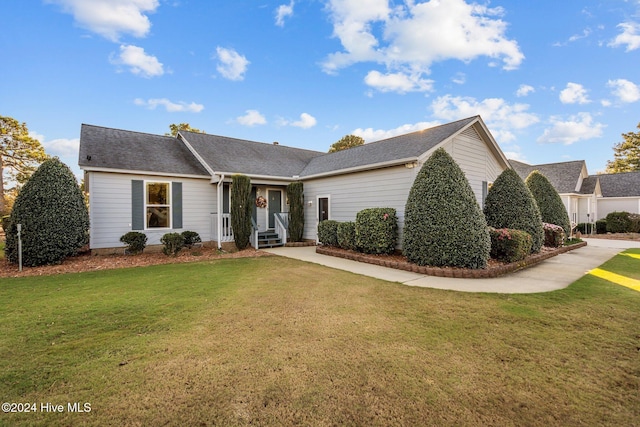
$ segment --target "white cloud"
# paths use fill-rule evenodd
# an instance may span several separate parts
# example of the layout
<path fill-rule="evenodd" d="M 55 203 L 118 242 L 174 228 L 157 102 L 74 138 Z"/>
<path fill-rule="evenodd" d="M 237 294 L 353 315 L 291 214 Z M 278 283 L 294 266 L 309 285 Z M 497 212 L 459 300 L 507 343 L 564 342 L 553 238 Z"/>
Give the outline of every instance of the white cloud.
<path fill-rule="evenodd" d="M 371 142 L 386 139 L 396 136 L 418 131 L 439 125 L 439 122 L 420 122 L 413 124 L 405 124 L 396 128 L 387 130 L 379 129 L 375 130 L 372 128 L 368 128 L 364 129 L 360 128 L 354 130 L 350 133 L 361 137 L 367 142 Z"/>
<path fill-rule="evenodd" d="M 527 96 L 532 93 L 535 92 L 535 88 L 529 85 L 523 84 L 521 84 L 516 92 L 516 96 L 519 97 L 523 97 Z"/>
<path fill-rule="evenodd" d="M 586 104 L 591 102 L 588 98 L 587 94 L 587 90 L 580 84 L 569 82 L 566 88 L 561 91 L 559 97 L 560 101 L 565 104 Z"/>
<path fill-rule="evenodd" d="M 302 113 L 299 120 L 295 121 L 291 121 L 284 119 L 278 119 L 278 126 L 287 126 L 298 127 L 304 129 L 308 129 L 315 126 L 317 122 L 316 118 L 307 113 Z"/>
<path fill-rule="evenodd" d="M 143 48 L 131 45 L 120 45 L 120 55 L 116 58 L 112 56 L 110 60 L 112 64 L 128 66 L 133 74 L 139 75 L 146 78 L 164 75 L 163 63 L 162 65 L 155 56 L 146 54 Z"/>
<path fill-rule="evenodd" d="M 615 80 L 609 80 L 607 84 L 608 87 L 612 88 L 612 94 L 618 98 L 622 102 L 627 103 L 631 103 L 635 102 L 640 101 L 640 86 L 639 86 L 628 80 L 624 79 L 619 79 Z"/>
<path fill-rule="evenodd" d="M 70 139 L 66 139 L 62 138 L 44 142 L 43 145 L 47 153 L 53 155 L 61 157 L 77 156 L 79 151 L 79 138 Z"/>
<path fill-rule="evenodd" d="M 640 24 L 635 22 L 626 22 L 618 25 L 618 27 L 622 29 L 622 33 L 617 36 L 614 40 L 609 43 L 609 46 L 613 47 L 617 47 L 621 46 L 626 45 L 626 51 L 629 52 L 640 48 Z"/>
<path fill-rule="evenodd" d="M 220 47 L 216 47 L 216 51 L 219 62 L 216 68 L 219 73 L 224 77 L 230 80 L 238 81 L 244 79 L 244 75 L 250 62 L 242 55 L 241 55 L 234 50 Z"/>
<path fill-rule="evenodd" d="M 459 72 L 451 78 L 452 82 L 457 84 L 461 85 L 466 83 L 466 75 L 463 73 Z"/>
<path fill-rule="evenodd" d="M 545 130 L 543 134 L 536 141 L 540 143 L 560 143 L 569 145 L 582 140 L 586 140 L 601 137 L 604 129 L 605 125 L 600 123 L 594 122 L 593 117 L 588 113 L 583 112 L 573 116 L 569 117 L 569 119 L 564 121 L 558 117 L 551 117 L 551 121 L 552 127 Z"/>
<path fill-rule="evenodd" d="M 280 5 L 276 10 L 275 14 L 276 18 L 275 22 L 277 26 L 283 27 L 285 19 L 286 18 L 293 16 L 294 1 L 292 0 L 288 5 L 286 4 Z"/>
<path fill-rule="evenodd" d="M 149 109 L 155 109 L 160 106 L 160 107 L 164 107 L 167 112 L 190 112 L 197 113 L 201 112 L 204 108 L 203 104 L 198 104 L 193 102 L 189 103 L 183 102 L 181 101 L 177 103 L 171 101 L 165 98 L 153 99 L 144 100 L 139 98 L 134 99 L 134 104 L 140 106 L 145 107 Z"/>
<path fill-rule="evenodd" d="M 290 126 L 299 127 L 303 129 L 308 129 L 315 126 L 317 122 L 316 118 L 307 113 L 302 113 L 300 116 L 300 120 L 292 122 Z"/>
<path fill-rule="evenodd" d="M 420 92 L 431 91 L 433 87 L 433 80 L 422 79 L 420 74 L 416 74 L 408 75 L 403 72 L 383 74 L 375 70 L 368 73 L 364 80 L 366 84 L 382 92 L 395 92 L 402 93 L 419 91 Z"/>
<path fill-rule="evenodd" d="M 433 1 L 418 3 L 409 0 L 404 5 L 390 8 L 388 0 L 331 0 L 328 7 L 334 27 L 334 36 L 339 38 L 344 50 L 330 54 L 323 64 L 324 72 L 331 73 L 357 62 L 375 62 L 385 64 L 391 73 L 400 69 L 409 69 L 413 73 L 428 73 L 432 63 L 452 59 L 468 62 L 481 56 L 502 60 L 504 70 L 516 69 L 524 58 L 516 41 L 505 38 L 507 24 L 499 18 L 504 10 L 476 4 L 467 4 L 464 0 Z"/>
<path fill-rule="evenodd" d="M 454 97 L 450 95 L 445 95 L 434 100 L 431 105 L 435 117 L 445 120 L 451 121 L 473 116 L 480 115 L 491 131 L 496 140 L 502 143 L 509 142 L 515 139 L 513 131 L 523 129 L 539 122 L 539 118 L 535 114 L 528 112 L 529 105 L 520 103 L 510 104 L 502 98 L 489 98 L 479 101 L 471 97 Z"/>
<path fill-rule="evenodd" d="M 137 37 L 143 37 L 147 35 L 150 29 L 151 25 L 147 14 L 155 12 L 159 5 L 159 0 L 48 0 L 49 2 L 61 5 L 65 13 L 72 14 L 77 24 L 112 41 L 117 42 L 122 34 L 127 34 Z"/>
<path fill-rule="evenodd" d="M 236 120 L 240 125 L 252 127 L 258 125 L 263 125 L 267 123 L 266 119 L 259 111 L 255 110 L 246 110 L 246 115 L 237 117 Z"/>

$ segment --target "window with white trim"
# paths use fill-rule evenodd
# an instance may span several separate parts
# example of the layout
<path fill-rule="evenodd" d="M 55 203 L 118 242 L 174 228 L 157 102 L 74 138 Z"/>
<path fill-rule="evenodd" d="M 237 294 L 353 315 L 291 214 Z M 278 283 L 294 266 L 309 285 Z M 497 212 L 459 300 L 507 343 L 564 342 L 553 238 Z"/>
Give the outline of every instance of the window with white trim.
<path fill-rule="evenodd" d="M 171 186 L 169 182 L 157 182 L 147 181 L 145 184 L 145 202 L 146 224 L 146 228 L 171 228 Z"/>

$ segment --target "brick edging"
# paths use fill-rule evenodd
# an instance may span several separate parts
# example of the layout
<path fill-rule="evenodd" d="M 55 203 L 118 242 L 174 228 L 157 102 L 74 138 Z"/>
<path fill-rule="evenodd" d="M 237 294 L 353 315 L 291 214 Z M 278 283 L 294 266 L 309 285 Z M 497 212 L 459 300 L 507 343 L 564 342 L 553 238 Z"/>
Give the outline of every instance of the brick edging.
<path fill-rule="evenodd" d="M 587 242 L 581 242 L 573 245 L 561 247 L 551 252 L 540 253 L 531 255 L 523 260 L 517 262 L 481 269 L 448 268 L 424 266 L 387 260 L 382 257 L 364 254 L 353 251 L 336 250 L 335 248 L 323 246 L 316 246 L 316 253 L 326 255 L 392 268 L 433 276 L 442 277 L 465 278 L 495 278 L 521 269 L 530 267 L 550 258 L 563 253 L 586 246 Z"/>

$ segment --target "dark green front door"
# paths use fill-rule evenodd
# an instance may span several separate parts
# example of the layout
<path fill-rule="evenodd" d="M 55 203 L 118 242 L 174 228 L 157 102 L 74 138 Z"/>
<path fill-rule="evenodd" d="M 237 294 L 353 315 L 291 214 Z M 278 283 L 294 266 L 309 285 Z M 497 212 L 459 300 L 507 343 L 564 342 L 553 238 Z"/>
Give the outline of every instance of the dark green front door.
<path fill-rule="evenodd" d="M 279 190 L 268 190 L 268 217 L 269 215 L 268 224 L 268 229 L 275 229 L 275 224 L 274 213 L 281 213 L 282 196 L 282 192 Z"/>

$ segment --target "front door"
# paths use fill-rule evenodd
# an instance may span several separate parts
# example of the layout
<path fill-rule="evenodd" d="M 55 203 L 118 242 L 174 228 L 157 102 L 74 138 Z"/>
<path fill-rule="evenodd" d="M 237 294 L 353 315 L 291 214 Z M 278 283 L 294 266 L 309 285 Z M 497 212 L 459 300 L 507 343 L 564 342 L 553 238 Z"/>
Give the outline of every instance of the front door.
<path fill-rule="evenodd" d="M 330 219 L 329 218 L 329 199 L 326 197 L 322 197 L 318 199 L 318 218 L 319 222 Z"/>
<path fill-rule="evenodd" d="M 282 192 L 279 190 L 268 190 L 268 207 L 267 205 L 268 213 L 268 229 L 275 229 L 275 223 L 274 214 L 281 213 L 282 196 Z"/>

